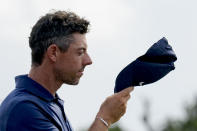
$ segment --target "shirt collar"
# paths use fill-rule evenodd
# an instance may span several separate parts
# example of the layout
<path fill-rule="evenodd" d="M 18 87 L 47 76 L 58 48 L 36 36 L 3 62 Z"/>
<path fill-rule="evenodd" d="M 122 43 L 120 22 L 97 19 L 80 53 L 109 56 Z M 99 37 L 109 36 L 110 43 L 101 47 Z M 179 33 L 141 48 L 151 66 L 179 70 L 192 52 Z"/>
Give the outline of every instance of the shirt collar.
<path fill-rule="evenodd" d="M 20 75 L 15 77 L 16 88 L 22 88 L 26 90 L 32 94 L 43 99 L 47 101 L 51 101 L 59 99 L 60 100 L 61 100 L 57 94 L 56 95 L 55 97 L 47 90 L 41 85 L 35 81 L 33 80 L 26 74 L 27 75 Z"/>

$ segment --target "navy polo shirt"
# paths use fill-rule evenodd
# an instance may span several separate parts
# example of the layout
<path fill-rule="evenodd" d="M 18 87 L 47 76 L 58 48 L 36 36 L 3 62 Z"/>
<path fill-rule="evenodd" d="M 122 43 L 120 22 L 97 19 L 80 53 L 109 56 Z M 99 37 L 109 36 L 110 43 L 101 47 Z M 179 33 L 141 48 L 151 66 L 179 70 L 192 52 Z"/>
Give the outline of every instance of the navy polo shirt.
<path fill-rule="evenodd" d="M 66 116 L 64 111 L 63 104 L 63 100 L 60 99 L 56 93 L 55 97 L 39 84 L 30 78 L 26 75 L 20 75 L 22 76 L 17 76 L 15 79 L 16 83 L 16 87 L 6 98 L 2 103 L 0 106 L 0 131 L 55 131 L 72 131 L 72 129 Z"/>

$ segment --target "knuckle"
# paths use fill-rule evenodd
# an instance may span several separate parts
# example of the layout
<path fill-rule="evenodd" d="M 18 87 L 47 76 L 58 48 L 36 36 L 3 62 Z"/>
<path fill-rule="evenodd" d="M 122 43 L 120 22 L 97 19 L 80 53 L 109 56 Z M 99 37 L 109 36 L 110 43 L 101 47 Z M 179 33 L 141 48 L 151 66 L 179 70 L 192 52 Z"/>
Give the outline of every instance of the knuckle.
<path fill-rule="evenodd" d="M 123 103 L 122 108 L 124 111 L 127 107 L 127 105 L 125 104 L 124 105 Z"/>
<path fill-rule="evenodd" d="M 106 99 L 106 101 L 110 101 L 113 97 L 114 96 L 108 96 Z"/>
<path fill-rule="evenodd" d="M 130 98 L 131 96 L 129 93 L 128 97 Z"/>
<path fill-rule="evenodd" d="M 124 109 L 128 108 L 127 107 L 127 104 L 124 104 Z"/>
<path fill-rule="evenodd" d="M 124 108 L 123 112 L 125 115 L 126 109 L 126 108 Z"/>
<path fill-rule="evenodd" d="M 125 105 L 123 104 L 125 103 L 123 98 L 121 98 L 120 100 L 119 98 L 119 102 L 121 105 Z"/>

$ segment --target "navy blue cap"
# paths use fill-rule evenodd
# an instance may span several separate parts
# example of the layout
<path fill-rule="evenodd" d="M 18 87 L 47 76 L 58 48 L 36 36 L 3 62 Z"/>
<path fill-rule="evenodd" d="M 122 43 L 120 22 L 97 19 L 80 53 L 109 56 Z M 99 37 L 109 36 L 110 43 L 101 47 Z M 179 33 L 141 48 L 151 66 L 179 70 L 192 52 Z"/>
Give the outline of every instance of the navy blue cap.
<path fill-rule="evenodd" d="M 145 54 L 139 57 L 124 68 L 118 75 L 116 79 L 114 91 L 115 93 L 120 91 L 130 86 L 140 86 L 148 84 L 155 82 L 159 80 L 166 75 L 171 71 L 175 69 L 174 63 L 177 59 L 176 55 L 173 50 L 171 46 L 168 43 L 167 39 L 164 37 L 161 39 L 156 43 L 151 46 Z"/>

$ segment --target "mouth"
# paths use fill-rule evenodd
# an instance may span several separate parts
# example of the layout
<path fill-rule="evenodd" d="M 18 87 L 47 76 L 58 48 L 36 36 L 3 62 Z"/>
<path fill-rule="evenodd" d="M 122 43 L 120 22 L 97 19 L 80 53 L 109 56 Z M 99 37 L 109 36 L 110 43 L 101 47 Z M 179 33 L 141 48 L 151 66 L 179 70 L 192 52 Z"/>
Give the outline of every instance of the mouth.
<path fill-rule="evenodd" d="M 80 78 L 83 74 L 83 72 L 79 72 L 79 73 Z"/>
<path fill-rule="evenodd" d="M 84 70 L 84 68 L 80 70 L 79 71 L 78 73 L 79 75 L 80 78 L 83 74 Z"/>

